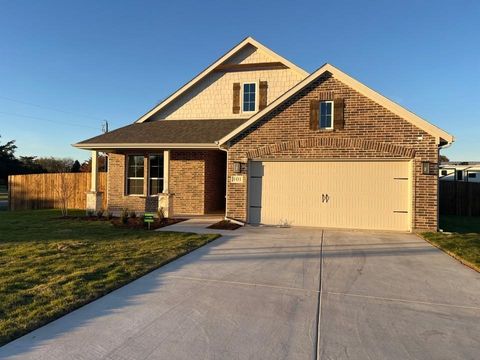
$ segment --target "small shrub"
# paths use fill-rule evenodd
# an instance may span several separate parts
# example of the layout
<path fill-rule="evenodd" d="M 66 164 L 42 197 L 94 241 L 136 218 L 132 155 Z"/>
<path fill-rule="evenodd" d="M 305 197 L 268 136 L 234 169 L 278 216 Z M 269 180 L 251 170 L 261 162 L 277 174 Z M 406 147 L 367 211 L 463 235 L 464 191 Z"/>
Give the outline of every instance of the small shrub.
<path fill-rule="evenodd" d="M 121 212 L 120 219 L 121 217 L 121 221 L 124 225 L 125 224 L 128 222 L 128 210 L 127 208 L 123 208 Z"/>
<path fill-rule="evenodd" d="M 101 209 L 97 211 L 97 216 L 98 218 L 102 218 L 104 213 L 104 211 L 105 210 Z"/>
<path fill-rule="evenodd" d="M 113 213 L 110 211 L 108 211 L 106 217 L 107 215 L 107 219 L 109 220 L 113 219 Z"/>
<path fill-rule="evenodd" d="M 135 211 L 131 211 L 129 215 L 130 215 L 130 218 L 134 219 L 138 216 L 137 215 Z"/>
<path fill-rule="evenodd" d="M 87 216 L 89 217 L 93 217 L 95 212 L 93 211 L 95 210 L 89 209 L 86 211 Z"/>

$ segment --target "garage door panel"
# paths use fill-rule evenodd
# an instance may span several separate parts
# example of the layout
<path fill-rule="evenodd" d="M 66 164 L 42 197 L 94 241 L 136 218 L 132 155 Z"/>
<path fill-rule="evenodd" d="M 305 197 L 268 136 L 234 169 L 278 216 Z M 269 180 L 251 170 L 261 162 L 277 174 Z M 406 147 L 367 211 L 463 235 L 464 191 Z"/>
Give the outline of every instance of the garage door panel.
<path fill-rule="evenodd" d="M 250 205 L 260 206 L 259 216 L 254 221 L 251 217 L 249 221 L 267 224 L 287 223 L 295 226 L 318 226 L 348 228 L 393 230 L 409 230 L 409 170 L 408 162 L 386 161 L 365 162 L 361 161 L 345 161 L 342 162 L 257 162 L 255 167 L 263 169 L 263 175 L 260 182 L 251 178 L 250 187 Z M 256 188 L 261 185 L 261 192 Z"/>

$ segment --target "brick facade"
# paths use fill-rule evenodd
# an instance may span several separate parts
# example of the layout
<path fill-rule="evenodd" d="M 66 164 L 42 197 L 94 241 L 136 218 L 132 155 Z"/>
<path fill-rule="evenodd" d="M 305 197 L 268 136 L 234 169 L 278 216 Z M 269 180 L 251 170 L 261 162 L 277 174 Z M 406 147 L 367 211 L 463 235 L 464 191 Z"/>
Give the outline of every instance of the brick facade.
<path fill-rule="evenodd" d="M 360 94 L 334 78 L 330 74 L 325 74 L 250 128 L 246 130 L 230 142 L 228 168 L 228 178 L 233 174 L 233 161 L 246 162 L 254 158 L 269 159 L 385 159 L 390 158 L 414 160 L 412 208 L 412 228 L 416 230 L 437 230 L 438 149 L 435 138 L 366 97 Z M 319 98 L 320 93 L 332 91 L 336 97 L 344 98 L 344 130 L 310 130 L 309 123 L 310 100 Z M 245 172 L 245 181 L 241 183 L 227 183 L 227 217 L 247 221 L 247 181 Z M 431 175 L 422 175 L 421 161 L 431 162 Z"/>
<path fill-rule="evenodd" d="M 173 214 L 198 215 L 222 211 L 225 209 L 225 178 L 226 156 L 223 151 L 188 151 L 172 150 L 170 157 L 170 168 L 169 189 L 173 196 L 171 197 Z M 107 179 L 107 198 L 109 211 L 119 212 L 124 208 L 140 213 L 147 212 L 156 212 L 158 208 L 158 196 L 151 196 L 125 195 L 125 177 L 126 155 L 111 153 L 109 157 L 109 169 Z M 146 159 L 144 178 L 148 178 L 148 169 Z M 144 181 L 144 193 L 147 194 L 147 181 Z"/>
<path fill-rule="evenodd" d="M 201 215 L 222 210 L 224 210 L 225 184 L 225 169 L 226 159 L 224 154 L 219 151 L 172 151 L 170 165 L 170 190 L 173 195 L 173 210 L 174 214 L 196 215 Z"/>
<path fill-rule="evenodd" d="M 124 154 L 108 153 L 107 194 L 108 211 L 118 212 L 125 208 L 130 211 L 134 211 L 138 213 L 149 212 L 156 212 L 158 208 L 158 197 L 153 197 L 134 195 L 126 196 L 126 189 L 125 177 L 126 173 L 126 156 Z M 145 180 L 144 185 L 144 193 L 147 193 L 146 189 L 147 185 Z M 147 168 L 145 165 L 145 173 Z"/>

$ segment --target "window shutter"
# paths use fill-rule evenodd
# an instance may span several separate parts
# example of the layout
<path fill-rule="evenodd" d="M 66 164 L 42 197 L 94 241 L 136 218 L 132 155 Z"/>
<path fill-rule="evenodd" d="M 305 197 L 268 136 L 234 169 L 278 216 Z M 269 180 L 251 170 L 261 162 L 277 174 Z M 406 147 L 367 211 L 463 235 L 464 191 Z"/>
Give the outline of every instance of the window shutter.
<path fill-rule="evenodd" d="M 236 114 L 240 113 L 240 83 L 234 83 L 233 86 L 233 113 Z"/>
<path fill-rule="evenodd" d="M 260 81 L 259 86 L 259 110 L 261 110 L 267 107 L 267 93 L 268 85 L 267 81 Z"/>
<path fill-rule="evenodd" d="M 310 129 L 312 130 L 316 130 L 318 129 L 319 117 L 319 100 L 310 100 Z"/>
<path fill-rule="evenodd" d="M 342 98 L 338 98 L 334 99 L 334 121 L 333 128 L 337 130 L 344 129 L 344 99 Z"/>

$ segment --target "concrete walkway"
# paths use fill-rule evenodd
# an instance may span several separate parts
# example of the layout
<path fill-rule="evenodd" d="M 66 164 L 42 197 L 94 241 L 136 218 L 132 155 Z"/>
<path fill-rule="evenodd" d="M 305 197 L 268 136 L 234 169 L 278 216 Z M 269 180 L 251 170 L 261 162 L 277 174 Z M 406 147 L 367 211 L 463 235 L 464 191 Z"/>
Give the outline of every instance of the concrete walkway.
<path fill-rule="evenodd" d="M 100 299 L 0 348 L 1 359 L 277 359 L 477 359 L 480 349 L 480 275 L 465 267 L 414 235 L 335 231 L 246 227 L 235 231 Z M 182 223 L 191 229 L 198 225 Z"/>
<path fill-rule="evenodd" d="M 156 231 L 167 232 L 189 232 L 201 234 L 211 234 L 230 235 L 237 234 L 237 231 L 242 231 L 237 229 L 234 233 L 230 230 L 209 229 L 208 226 L 212 225 L 224 219 L 223 217 L 213 216 L 211 217 L 203 217 L 193 218 L 165 227 L 157 229 Z"/>

